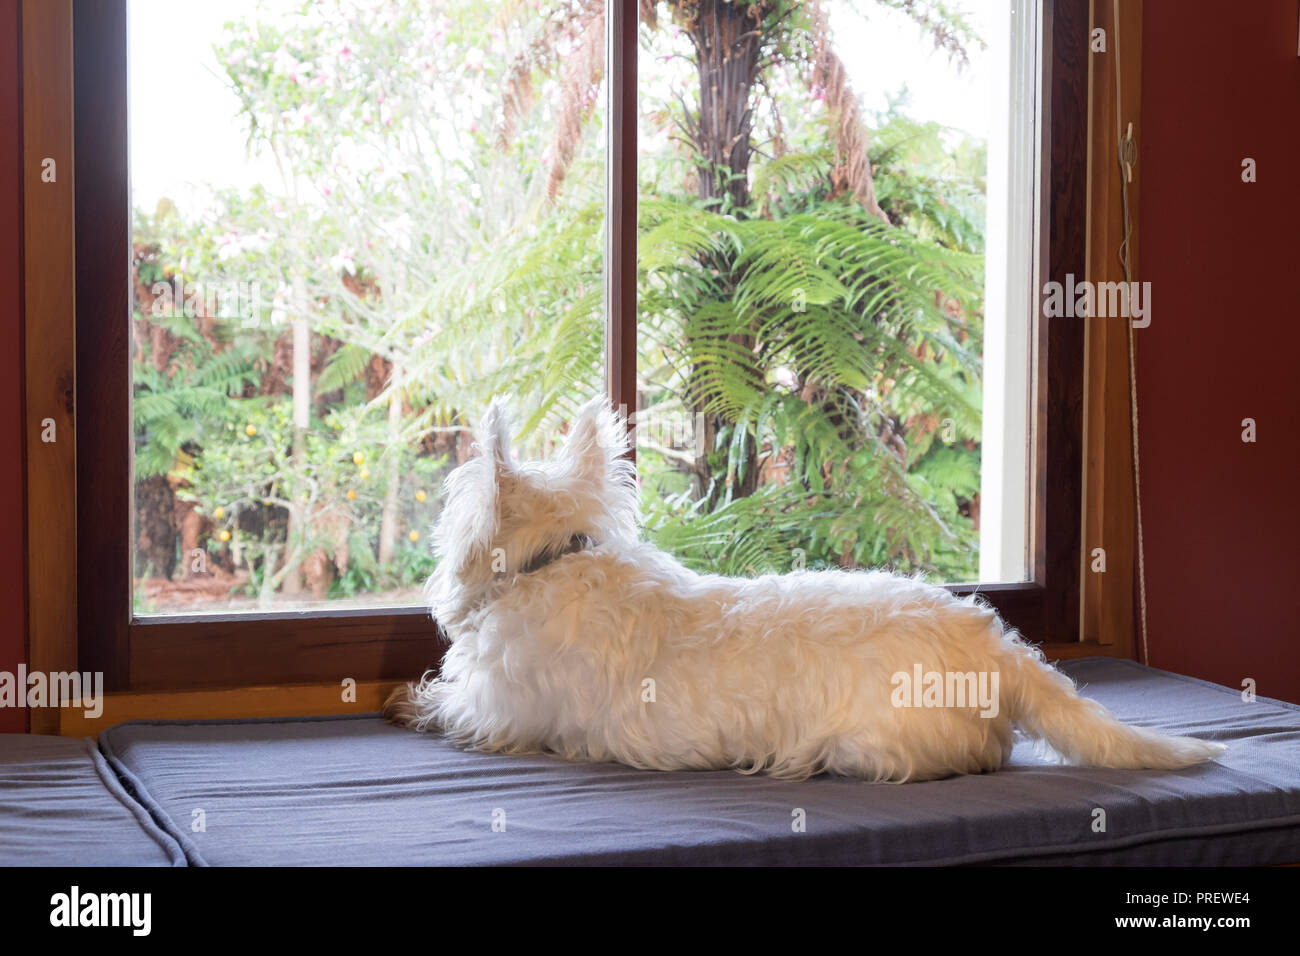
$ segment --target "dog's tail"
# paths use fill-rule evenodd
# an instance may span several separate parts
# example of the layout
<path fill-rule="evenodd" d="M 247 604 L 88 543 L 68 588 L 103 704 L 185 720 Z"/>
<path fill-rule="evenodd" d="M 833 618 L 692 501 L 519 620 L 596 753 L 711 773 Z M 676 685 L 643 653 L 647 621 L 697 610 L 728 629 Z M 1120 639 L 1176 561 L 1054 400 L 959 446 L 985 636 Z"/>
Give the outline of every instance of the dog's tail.
<path fill-rule="evenodd" d="M 1124 724 L 1098 702 L 1081 697 L 1070 679 L 1044 662 L 1041 651 L 1017 641 L 1009 687 L 1004 679 L 1004 704 L 1012 721 L 1023 731 L 1050 746 L 1067 764 L 1118 769 L 1180 769 L 1215 758 L 1228 748 L 1224 744 L 1187 737 L 1178 737 Z"/>

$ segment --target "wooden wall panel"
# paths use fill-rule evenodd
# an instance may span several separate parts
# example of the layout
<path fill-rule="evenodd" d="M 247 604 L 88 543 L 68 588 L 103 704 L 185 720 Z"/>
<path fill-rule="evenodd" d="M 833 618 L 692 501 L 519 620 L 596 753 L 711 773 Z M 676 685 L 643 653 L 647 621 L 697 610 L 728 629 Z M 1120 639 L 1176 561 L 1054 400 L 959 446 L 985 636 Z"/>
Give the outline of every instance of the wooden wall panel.
<path fill-rule="evenodd" d="M 74 165 L 73 159 L 72 0 L 24 0 L 22 13 L 23 116 L 25 409 L 26 437 L 30 669 L 49 672 L 77 668 L 77 570 L 76 533 Z M 59 712 L 48 708 L 31 712 L 30 725 L 33 732 L 57 732 Z"/>
<path fill-rule="evenodd" d="M 1093 313 L 1085 321 L 1083 527 L 1081 562 L 1081 632 L 1084 639 L 1112 648 L 1118 655 L 1131 656 L 1134 648 L 1135 494 L 1132 443 L 1129 360 L 1130 318 L 1105 314 L 1120 298 L 1100 309 L 1101 294 L 1097 294 Z M 1121 258 L 1124 229 L 1121 175 L 1126 179 L 1132 233 L 1128 246 L 1132 277 L 1137 280 L 1139 184 L 1140 163 L 1134 162 L 1121 174 L 1119 155 L 1120 134 L 1132 124 L 1134 140 L 1140 141 L 1140 109 L 1142 0 L 1093 0 L 1092 28 L 1105 30 L 1106 50 L 1090 54 L 1086 276 L 1096 290 L 1104 284 L 1125 282 Z M 1117 98 L 1117 64 L 1119 68 L 1119 102 Z"/>

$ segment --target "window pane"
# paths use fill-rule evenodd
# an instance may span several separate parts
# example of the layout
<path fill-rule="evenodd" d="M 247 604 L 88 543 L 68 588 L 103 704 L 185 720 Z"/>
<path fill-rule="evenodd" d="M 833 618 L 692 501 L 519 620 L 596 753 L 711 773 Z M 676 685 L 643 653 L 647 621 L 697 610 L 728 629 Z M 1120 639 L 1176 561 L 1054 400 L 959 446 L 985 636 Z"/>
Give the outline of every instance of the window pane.
<path fill-rule="evenodd" d="M 533 5 L 388 0 L 201 4 L 130 0 L 133 231 L 136 611 L 140 613 L 345 605 L 414 605 L 434 562 L 429 545 L 443 475 L 470 454 L 470 432 L 493 394 L 514 396 L 522 455 L 538 453 L 571 409 L 602 388 L 603 3 L 578 0 L 541 12 Z M 160 35 L 188 37 L 185 57 L 156 47 Z"/>
<path fill-rule="evenodd" d="M 983 577 L 1011 581 L 1024 579 L 1024 483 L 1008 472 L 1008 448 L 1025 448 L 1028 284 L 1008 290 L 1008 259 L 1030 266 L 1033 245 L 1012 246 L 1006 224 L 1014 219 L 1025 242 L 1032 234 L 1032 154 L 1005 131 L 1010 112 L 1033 133 L 1033 68 L 1016 78 L 1007 66 L 1013 45 L 1033 63 L 1032 29 L 1010 19 L 1004 2 L 899 5 L 841 0 L 764 7 L 708 1 L 692 5 L 659 3 L 656 22 L 643 22 L 639 77 L 640 171 L 638 446 L 648 528 L 659 544 L 700 570 L 745 574 L 809 567 L 890 567 L 949 583 L 981 580 L 982 500 L 994 494 L 1005 544 Z M 1024 195 L 990 233 L 990 154 L 1000 162 L 998 204 Z M 997 436 L 983 433 L 987 370 L 999 375 Z M 1000 458 L 996 488 L 983 488 L 982 459 L 991 447 Z M 996 277 L 998 315 L 987 315 L 989 276 Z M 986 361 L 992 337 L 1001 351 L 997 362 Z"/>

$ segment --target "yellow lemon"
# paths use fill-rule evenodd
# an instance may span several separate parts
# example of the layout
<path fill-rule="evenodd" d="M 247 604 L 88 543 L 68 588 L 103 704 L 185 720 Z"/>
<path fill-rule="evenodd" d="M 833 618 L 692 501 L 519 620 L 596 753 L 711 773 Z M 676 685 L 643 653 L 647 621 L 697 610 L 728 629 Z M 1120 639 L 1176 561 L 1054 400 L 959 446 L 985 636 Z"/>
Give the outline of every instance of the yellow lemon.
<path fill-rule="evenodd" d="M 370 473 L 369 469 L 363 467 L 359 473 L 359 477 L 363 480 L 367 479 L 369 477 Z"/>
<path fill-rule="evenodd" d="M 352 459 L 354 463 L 359 466 L 364 464 L 365 460 L 364 452 L 358 451 L 353 454 Z"/>
<path fill-rule="evenodd" d="M 350 488 L 347 492 L 346 496 L 348 500 L 354 500 L 356 497 L 356 491 Z"/>
<path fill-rule="evenodd" d="M 257 431 L 256 426 L 249 424 L 245 426 L 245 434 L 251 437 L 255 435 Z"/>
<path fill-rule="evenodd" d="M 218 535 L 219 540 L 223 542 L 227 542 L 230 540 L 231 536 L 230 532 L 226 529 L 222 529 Z"/>
<path fill-rule="evenodd" d="M 415 542 L 419 541 L 419 535 L 418 531 L 413 530 L 410 531 L 408 536 L 410 541 Z"/>
<path fill-rule="evenodd" d="M 224 517 L 224 508 L 220 507 L 215 508 L 214 514 L 214 518 L 219 520 Z"/>
<path fill-rule="evenodd" d="M 418 502 L 423 502 L 426 500 L 427 496 L 425 491 L 421 489 L 415 493 L 415 497 Z"/>

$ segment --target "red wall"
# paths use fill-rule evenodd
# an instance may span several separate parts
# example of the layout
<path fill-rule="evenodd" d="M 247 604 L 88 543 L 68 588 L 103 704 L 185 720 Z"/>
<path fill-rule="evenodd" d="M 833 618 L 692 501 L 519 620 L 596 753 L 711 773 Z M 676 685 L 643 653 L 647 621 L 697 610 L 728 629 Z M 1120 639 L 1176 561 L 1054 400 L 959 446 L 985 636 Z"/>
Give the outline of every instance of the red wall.
<path fill-rule="evenodd" d="M 1297 56 L 1299 1 L 1293 0 L 1145 0 L 1143 29 L 1141 169 L 1140 278 L 1152 282 L 1152 325 L 1137 332 L 1142 485 L 1148 590 L 1150 664 L 1236 687 L 1253 677 L 1261 694 L 1300 702 L 1300 489 L 1297 485 L 1300 342 L 1300 60 Z M 1257 182 L 1243 184 L 1241 162 L 1247 156 L 1257 161 Z M 1243 444 L 1241 421 L 1249 417 L 1257 422 L 1257 443 Z"/>
<path fill-rule="evenodd" d="M 25 659 L 24 495 L 22 409 L 23 404 L 20 317 L 21 295 L 20 138 L 15 134 L 19 127 L 18 0 L 0 0 L 0 130 L 4 131 L 0 144 L 0 578 L 3 609 L 0 613 L 0 671 L 14 672 L 19 661 Z M 26 710 L 0 709 L 0 732 L 23 731 L 26 723 Z"/>

